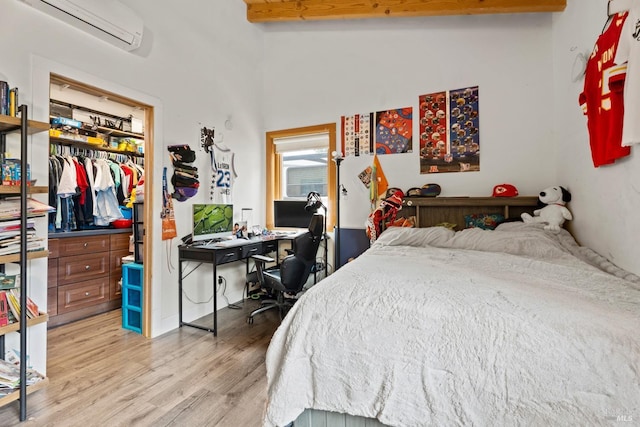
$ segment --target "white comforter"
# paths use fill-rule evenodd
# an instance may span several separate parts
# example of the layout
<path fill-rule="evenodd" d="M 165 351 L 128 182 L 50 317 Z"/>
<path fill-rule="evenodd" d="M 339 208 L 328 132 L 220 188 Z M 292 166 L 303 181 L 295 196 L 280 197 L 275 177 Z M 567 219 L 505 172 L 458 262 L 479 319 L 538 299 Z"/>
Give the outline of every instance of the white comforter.
<path fill-rule="evenodd" d="M 612 420 L 640 422 L 640 287 L 637 276 L 627 274 L 577 246 L 568 233 L 549 234 L 536 225 L 506 224 L 493 231 L 473 229 L 455 233 L 443 228 L 386 230 L 372 248 L 309 290 L 295 305 L 276 332 L 266 355 L 269 397 L 264 424 L 282 426 L 295 419 L 306 407 L 374 418 L 393 426 L 610 425 Z M 603 271 L 594 264 L 600 264 L 625 280 Z"/>

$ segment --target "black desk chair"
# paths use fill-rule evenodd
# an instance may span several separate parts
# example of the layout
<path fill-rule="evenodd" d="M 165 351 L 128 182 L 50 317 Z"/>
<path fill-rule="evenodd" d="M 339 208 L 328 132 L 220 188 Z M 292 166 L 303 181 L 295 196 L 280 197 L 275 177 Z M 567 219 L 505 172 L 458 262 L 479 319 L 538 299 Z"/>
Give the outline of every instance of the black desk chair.
<path fill-rule="evenodd" d="M 306 283 L 313 268 L 315 268 L 317 252 L 322 238 L 324 216 L 315 213 L 311 220 L 307 232 L 298 236 L 293 239 L 293 253 L 284 258 L 281 264 L 272 268 L 265 268 L 266 263 L 276 261 L 272 258 L 259 255 L 252 256 L 256 264 L 258 279 L 262 287 L 273 291 L 276 299 L 263 300 L 260 307 L 252 312 L 248 318 L 248 323 L 253 323 L 253 317 L 257 314 L 277 307 L 282 319 L 293 303 L 291 299 L 285 298 L 285 293 L 294 295 L 301 291 Z"/>

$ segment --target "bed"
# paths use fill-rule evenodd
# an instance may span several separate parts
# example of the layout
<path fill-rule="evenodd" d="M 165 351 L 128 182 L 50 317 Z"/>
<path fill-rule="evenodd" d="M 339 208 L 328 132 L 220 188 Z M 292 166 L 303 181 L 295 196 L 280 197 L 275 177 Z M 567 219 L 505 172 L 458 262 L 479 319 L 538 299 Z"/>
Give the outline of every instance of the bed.
<path fill-rule="evenodd" d="M 268 400 L 265 417 L 265 426 L 306 425 L 312 417 L 323 416 L 325 425 L 365 425 L 362 419 L 375 420 L 371 425 L 412 426 L 451 425 L 610 425 L 611 421 L 640 420 L 640 278 L 613 265 L 592 250 L 579 246 L 566 229 L 557 234 L 544 231 L 541 225 L 509 221 L 490 231 L 477 228 L 454 231 L 444 227 L 392 228 L 386 230 L 369 250 L 306 292 L 289 312 L 273 337 L 267 353 Z"/>

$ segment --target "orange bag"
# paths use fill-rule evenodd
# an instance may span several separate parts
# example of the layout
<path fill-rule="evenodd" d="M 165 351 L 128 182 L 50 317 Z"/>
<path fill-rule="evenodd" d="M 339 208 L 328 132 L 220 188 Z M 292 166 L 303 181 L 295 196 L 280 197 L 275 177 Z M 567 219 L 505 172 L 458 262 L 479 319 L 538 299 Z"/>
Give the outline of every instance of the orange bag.
<path fill-rule="evenodd" d="M 174 214 L 172 198 L 168 191 L 166 174 L 167 170 L 166 166 L 163 170 L 163 209 L 161 214 L 162 222 L 162 240 L 169 240 L 178 236 Z"/>

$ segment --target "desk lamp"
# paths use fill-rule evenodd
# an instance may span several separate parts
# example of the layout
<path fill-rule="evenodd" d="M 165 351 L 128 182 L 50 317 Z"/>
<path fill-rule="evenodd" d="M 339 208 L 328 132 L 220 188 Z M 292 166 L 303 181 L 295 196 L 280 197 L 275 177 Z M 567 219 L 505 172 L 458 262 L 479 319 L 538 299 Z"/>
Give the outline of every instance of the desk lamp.
<path fill-rule="evenodd" d="M 327 224 L 327 208 L 322 202 L 320 194 L 312 191 L 308 193 L 307 198 L 307 203 L 305 207 L 306 211 L 315 213 L 319 208 L 323 208 L 324 212 L 323 221 L 323 239 L 325 240 L 324 247 L 324 262 L 325 278 L 328 274 L 327 257 L 328 259 L 328 246 L 326 230 Z"/>

